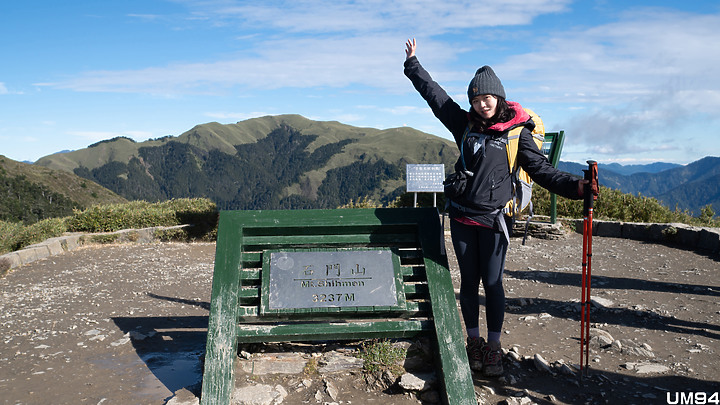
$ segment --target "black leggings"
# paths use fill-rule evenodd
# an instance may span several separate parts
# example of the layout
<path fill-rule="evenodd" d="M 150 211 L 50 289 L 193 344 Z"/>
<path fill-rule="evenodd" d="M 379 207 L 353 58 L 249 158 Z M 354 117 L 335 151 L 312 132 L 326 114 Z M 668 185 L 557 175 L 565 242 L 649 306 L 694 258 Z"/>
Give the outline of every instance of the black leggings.
<path fill-rule="evenodd" d="M 460 293 L 459 297 L 463 319 L 467 329 L 478 327 L 479 323 L 479 286 L 481 279 L 484 287 L 486 305 L 486 319 L 488 332 L 501 332 L 504 319 L 505 301 L 505 296 L 502 279 L 508 243 L 503 234 L 487 227 L 467 225 L 452 219 L 451 228 L 453 245 L 458 260 L 461 278 Z"/>

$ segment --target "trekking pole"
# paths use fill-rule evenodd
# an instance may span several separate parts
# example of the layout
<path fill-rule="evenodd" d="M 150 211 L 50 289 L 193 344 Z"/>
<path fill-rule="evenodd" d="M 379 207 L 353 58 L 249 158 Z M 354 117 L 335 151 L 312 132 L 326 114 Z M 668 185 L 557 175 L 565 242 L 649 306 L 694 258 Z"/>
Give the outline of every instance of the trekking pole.
<path fill-rule="evenodd" d="M 588 160 L 588 170 L 583 170 L 584 174 L 584 179 L 589 181 L 585 184 L 584 193 L 583 244 L 581 291 L 581 336 L 580 375 L 582 378 L 583 372 L 583 359 L 585 366 L 584 372 L 587 374 L 589 363 L 590 317 L 591 293 L 592 240 L 593 226 L 593 215 L 594 201 L 598 195 L 598 171 L 596 161 Z"/>

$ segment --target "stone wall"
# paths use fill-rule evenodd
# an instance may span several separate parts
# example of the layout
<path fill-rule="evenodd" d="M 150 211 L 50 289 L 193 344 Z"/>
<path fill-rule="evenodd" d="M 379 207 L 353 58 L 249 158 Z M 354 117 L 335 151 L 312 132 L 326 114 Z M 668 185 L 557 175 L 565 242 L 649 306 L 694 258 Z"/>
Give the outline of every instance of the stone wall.
<path fill-rule="evenodd" d="M 74 233 L 48 239 L 40 243 L 28 246 L 20 250 L 2 255 L 0 255 L 0 277 L 6 272 L 14 268 L 42 259 L 68 251 L 72 251 L 85 244 L 119 242 L 126 242 L 147 243 L 157 241 L 157 236 L 160 232 L 188 227 L 190 225 L 179 225 L 170 227 L 152 227 L 148 228 L 123 230 L 114 232 L 85 234 L 81 233 Z"/>
<path fill-rule="evenodd" d="M 656 243 L 670 243 L 688 249 L 696 249 L 713 254 L 720 254 L 720 228 L 705 228 L 687 225 L 681 223 L 657 224 L 605 221 L 593 221 L 593 236 L 622 238 L 645 241 Z M 583 233 L 583 220 L 564 220 L 573 226 L 578 233 Z"/>

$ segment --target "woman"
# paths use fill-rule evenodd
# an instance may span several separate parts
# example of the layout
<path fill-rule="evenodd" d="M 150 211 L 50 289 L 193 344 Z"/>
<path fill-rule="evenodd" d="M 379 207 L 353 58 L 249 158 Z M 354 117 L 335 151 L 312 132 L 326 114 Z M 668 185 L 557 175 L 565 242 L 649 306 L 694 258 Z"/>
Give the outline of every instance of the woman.
<path fill-rule="evenodd" d="M 404 63 L 404 72 L 421 96 L 425 99 L 435 115 L 453 135 L 462 155 L 455 167 L 462 170 L 462 158 L 468 171 L 473 173 L 463 194 L 451 201 L 449 211 L 453 244 L 459 265 L 461 278 L 460 295 L 461 311 L 468 337 L 466 347 L 471 369 L 482 372 L 488 376 L 500 376 L 503 372 L 500 338 L 504 319 L 505 296 L 502 280 L 508 241 L 503 229 L 512 229 L 512 218 L 502 213 L 502 209 L 512 197 L 512 185 L 506 149 L 508 131 L 522 125 L 517 158 L 522 167 L 536 183 L 556 194 L 573 199 L 581 199 L 585 182 L 554 168 L 540 151 L 532 139 L 533 122 L 527 112 L 517 103 L 507 101 L 503 85 L 489 66 L 479 68 L 468 86 L 468 96 L 471 106 L 469 113 L 455 103 L 421 65 L 415 55 L 417 42 L 413 39 L 406 42 L 406 59 Z M 487 341 L 480 337 L 479 320 L 479 288 L 481 280 L 484 288 L 486 304 Z"/>

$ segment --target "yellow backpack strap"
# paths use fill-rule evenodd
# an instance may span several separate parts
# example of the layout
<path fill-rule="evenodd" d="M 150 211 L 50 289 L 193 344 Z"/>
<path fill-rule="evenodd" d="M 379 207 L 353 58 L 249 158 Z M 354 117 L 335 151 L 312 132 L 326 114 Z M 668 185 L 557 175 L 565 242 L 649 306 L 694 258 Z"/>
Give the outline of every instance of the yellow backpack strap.
<path fill-rule="evenodd" d="M 535 124 L 535 127 L 531 133 L 534 141 L 538 149 L 542 150 L 544 139 L 545 132 L 544 127 L 543 121 L 535 112 L 528 108 L 523 109 L 528 113 Z"/>
<path fill-rule="evenodd" d="M 524 126 L 520 126 L 511 130 L 508 135 L 508 142 L 506 150 L 507 152 L 509 167 L 511 173 L 517 170 L 518 164 L 516 159 L 520 135 Z M 535 127 L 532 132 L 533 139 L 540 150 L 542 148 L 542 144 L 544 141 L 544 125 L 541 119 L 535 112 L 528 108 L 523 108 L 530 116 L 535 125 Z"/>
<path fill-rule="evenodd" d="M 524 127 L 517 127 L 508 132 L 508 142 L 506 148 L 510 173 L 512 173 L 518 168 L 517 155 L 520 135 Z"/>
<path fill-rule="evenodd" d="M 517 178 L 517 173 L 519 166 L 517 159 L 517 155 L 520 135 L 524 126 L 513 128 L 508 134 L 508 141 L 506 147 L 509 169 L 513 184 L 513 198 L 507 202 L 503 209 L 503 213 L 509 216 L 513 216 L 517 210 L 516 196 Z"/>
<path fill-rule="evenodd" d="M 508 140 L 506 150 L 508 159 L 509 171 L 513 178 L 514 185 L 513 198 L 508 202 L 503 210 L 507 215 L 511 216 L 518 211 L 523 209 L 521 201 L 517 201 L 519 182 L 523 182 L 532 186 L 532 180 L 529 176 L 519 165 L 517 159 L 517 155 L 519 144 L 519 139 L 524 126 L 513 128 L 508 134 Z M 539 116 L 530 109 L 525 108 L 525 111 L 529 114 L 535 125 L 535 127 L 532 132 L 533 140 L 540 151 L 544 140 L 544 125 Z"/>

